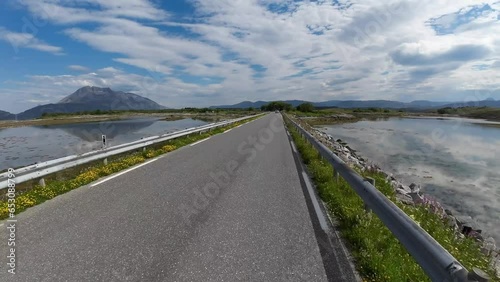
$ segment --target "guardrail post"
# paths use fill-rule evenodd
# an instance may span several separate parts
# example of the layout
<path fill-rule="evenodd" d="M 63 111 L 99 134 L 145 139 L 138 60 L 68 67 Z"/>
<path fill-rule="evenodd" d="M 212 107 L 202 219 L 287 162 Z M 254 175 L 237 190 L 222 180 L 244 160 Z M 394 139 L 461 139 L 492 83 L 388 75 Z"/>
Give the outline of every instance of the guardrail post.
<path fill-rule="evenodd" d="M 42 178 L 39 180 L 39 184 L 41 187 L 45 187 L 46 185 L 44 178 Z"/>
<path fill-rule="evenodd" d="M 489 277 L 485 272 L 475 267 L 471 269 L 473 270 L 469 272 L 468 276 L 468 280 L 471 281 L 484 282 L 488 282 L 490 278 Z"/>
<path fill-rule="evenodd" d="M 108 164 L 108 160 L 106 157 L 103 161 L 104 165 L 107 165 Z"/>
<path fill-rule="evenodd" d="M 143 147 L 143 152 L 147 151 L 146 150 L 146 147 Z"/>
<path fill-rule="evenodd" d="M 334 168 L 334 174 L 337 185 L 339 182 L 339 174 Z"/>

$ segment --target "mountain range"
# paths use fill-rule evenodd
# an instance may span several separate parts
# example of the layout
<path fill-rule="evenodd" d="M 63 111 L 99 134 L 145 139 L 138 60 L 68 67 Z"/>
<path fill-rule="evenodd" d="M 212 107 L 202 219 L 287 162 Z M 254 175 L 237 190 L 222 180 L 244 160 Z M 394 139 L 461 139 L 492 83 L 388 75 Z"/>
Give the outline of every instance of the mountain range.
<path fill-rule="evenodd" d="M 310 102 L 317 108 L 382 108 L 391 109 L 410 109 L 419 110 L 449 107 L 455 108 L 468 106 L 483 107 L 483 106 L 490 107 L 500 108 L 500 100 L 498 101 L 491 99 L 474 102 L 473 101 L 465 102 L 438 102 L 423 100 L 419 100 L 405 103 L 405 102 L 392 101 L 388 100 L 332 100 L 321 102 Z M 247 101 L 232 105 L 227 105 L 213 106 L 210 108 L 250 108 L 248 107 L 258 108 L 269 103 L 268 101 L 257 101 L 255 102 Z M 288 103 L 295 107 L 309 101 L 299 100 L 286 100 L 282 102 Z"/>
<path fill-rule="evenodd" d="M 90 86 L 86 86 L 79 89 L 70 95 L 55 103 L 36 106 L 21 113 L 17 114 L 17 119 L 21 120 L 39 118 L 44 113 L 69 113 L 100 110 L 154 110 L 165 109 L 165 107 L 149 99 L 136 94 L 119 91 L 114 91 L 109 88 L 103 88 Z M 0 120 L 5 119 L 15 119 L 16 115 L 6 112 L 0 111 Z"/>
<path fill-rule="evenodd" d="M 7 120 L 14 119 L 15 117 L 15 115 L 5 111 L 1 111 L 0 109 L 0 120 Z"/>
<path fill-rule="evenodd" d="M 37 106 L 16 115 L 5 111 L 0 111 L 0 120 L 20 119 L 20 120 L 37 118 L 41 117 L 43 113 L 69 113 L 100 110 L 154 110 L 165 109 L 165 107 L 149 99 L 136 94 L 119 91 L 114 91 L 109 88 L 102 88 L 90 86 L 86 86 L 79 89 L 70 95 L 56 103 Z M 406 103 L 402 102 L 386 100 L 332 100 L 320 102 L 311 102 L 315 107 L 322 108 L 379 108 L 396 109 L 419 110 L 434 109 L 446 107 L 450 107 L 454 108 L 467 106 L 500 108 L 500 100 L 487 99 L 487 100 L 472 102 L 438 102 L 423 100 L 419 100 Z M 225 105 L 213 106 L 209 108 L 224 108 L 228 109 L 235 108 L 258 108 L 269 103 L 268 101 L 246 101 L 231 105 Z M 288 103 L 295 107 L 308 101 L 302 100 L 286 100 L 282 102 Z"/>

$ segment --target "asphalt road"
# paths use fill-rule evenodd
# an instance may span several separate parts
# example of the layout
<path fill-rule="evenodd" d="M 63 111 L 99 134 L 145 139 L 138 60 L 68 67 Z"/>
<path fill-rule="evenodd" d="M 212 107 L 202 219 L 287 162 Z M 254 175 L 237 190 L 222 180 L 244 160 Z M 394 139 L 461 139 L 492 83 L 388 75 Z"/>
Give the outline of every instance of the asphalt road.
<path fill-rule="evenodd" d="M 190 146 L 186 146 L 130 171 L 101 183 L 102 179 L 93 184 L 76 189 L 18 215 L 16 226 L 16 275 L 7 273 L 7 221 L 0 229 L 0 281 L 328 281 L 352 281 L 349 265 L 335 249 L 330 239 L 324 240 L 326 233 L 314 211 L 294 155 L 280 115 L 272 113 L 262 118 Z"/>

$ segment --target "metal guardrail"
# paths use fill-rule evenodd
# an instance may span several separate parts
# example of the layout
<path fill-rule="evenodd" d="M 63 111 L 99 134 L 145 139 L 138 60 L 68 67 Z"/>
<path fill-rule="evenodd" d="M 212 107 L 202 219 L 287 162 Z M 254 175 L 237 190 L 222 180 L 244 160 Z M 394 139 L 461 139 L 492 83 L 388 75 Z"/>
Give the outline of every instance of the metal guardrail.
<path fill-rule="evenodd" d="M 477 280 L 472 280 L 466 268 L 462 265 L 445 249 L 432 237 L 416 223 L 405 213 L 371 184 L 365 180 L 329 149 L 298 124 L 285 115 L 303 137 L 304 137 L 318 150 L 322 157 L 330 163 L 338 174 L 344 178 L 347 183 L 351 186 L 364 202 L 366 206 L 374 212 L 404 246 L 406 249 L 422 268 L 432 281 L 455 281 L 459 282 L 466 281 L 479 281 Z"/>
<path fill-rule="evenodd" d="M 73 155 L 60 158 L 15 169 L 15 180 L 17 184 L 31 180 L 40 178 L 46 175 L 93 161 L 106 158 L 115 155 L 142 148 L 154 144 L 196 133 L 213 129 L 254 117 L 257 115 L 253 115 L 221 122 L 214 123 L 192 128 L 190 128 L 158 136 L 153 136 L 145 138 L 132 142 L 89 152 L 78 155 Z M 9 172 L 0 173 L 0 190 L 8 187 L 8 178 Z"/>

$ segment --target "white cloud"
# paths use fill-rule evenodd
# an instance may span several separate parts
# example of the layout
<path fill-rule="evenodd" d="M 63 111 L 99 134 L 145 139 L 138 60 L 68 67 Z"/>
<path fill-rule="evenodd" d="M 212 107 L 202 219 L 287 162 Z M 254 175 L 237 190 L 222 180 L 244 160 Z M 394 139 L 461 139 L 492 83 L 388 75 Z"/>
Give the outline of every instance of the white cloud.
<path fill-rule="evenodd" d="M 64 54 L 61 47 L 50 45 L 38 39 L 33 35 L 29 33 L 19 33 L 10 31 L 0 26 L 0 39 L 9 43 L 13 49 L 16 54 L 18 53 L 20 48 L 27 48 L 34 49 L 39 51 L 52 53 L 58 55 Z"/>
<path fill-rule="evenodd" d="M 305 99 L 313 101 L 337 99 L 462 100 L 469 96 L 471 91 L 491 94 L 492 98 L 500 98 L 499 75 L 493 71 L 494 61 L 500 61 L 500 23 L 493 18 L 499 11 L 479 14 L 449 34 L 439 34 L 430 24 L 433 19 L 444 27 L 453 27 L 459 14 L 472 9 L 476 5 L 484 5 L 482 1 L 440 1 L 422 0 L 381 2 L 373 0 L 341 1 L 333 5 L 331 1 L 302 1 L 227 0 L 211 1 L 189 0 L 195 7 L 194 21 L 178 22 L 171 11 L 164 11 L 149 1 L 141 0 L 119 1 L 89 0 L 81 2 L 54 0 L 22 0 L 27 8 L 35 15 L 61 26 L 64 34 L 97 50 L 110 53 L 114 61 L 147 70 L 151 79 L 162 82 L 156 96 L 161 101 L 168 97 L 170 103 L 181 105 L 191 102 L 198 105 L 234 103 L 244 100 Z M 103 78 L 102 71 L 93 79 L 114 88 L 121 85 L 118 79 Z M 189 36 L 168 32 L 173 27 L 189 31 Z M 208 87 L 201 82 L 213 77 L 219 78 L 219 82 Z M 491 69 L 477 69 L 472 65 L 490 65 Z M 93 27 L 83 27 L 79 23 L 94 23 Z M 124 76 L 140 79 L 137 75 L 120 73 Z M 272 9 L 280 4 L 280 12 Z M 490 7 L 499 9 L 489 0 Z M 196 77 L 195 82 L 185 77 Z"/>
<path fill-rule="evenodd" d="M 38 75 L 30 76 L 28 80 L 21 83 L 17 83 L 3 89 L 2 96 L 6 101 L 12 101 L 8 108 L 10 112 L 17 113 L 42 103 L 55 103 L 80 88 L 86 86 L 109 87 L 114 90 L 118 90 L 135 93 L 153 100 L 168 107 L 207 106 L 207 100 L 201 99 L 215 97 L 222 86 L 217 83 L 208 84 L 203 86 L 184 82 L 178 79 L 172 78 L 163 78 L 152 76 L 144 76 L 127 73 L 119 69 L 111 67 L 107 67 L 101 69 L 76 75 L 57 75 L 53 76 L 45 75 Z"/>
<path fill-rule="evenodd" d="M 69 64 L 68 69 L 75 71 L 82 72 L 88 71 L 90 69 L 84 66 L 78 65 L 70 65 Z"/>

